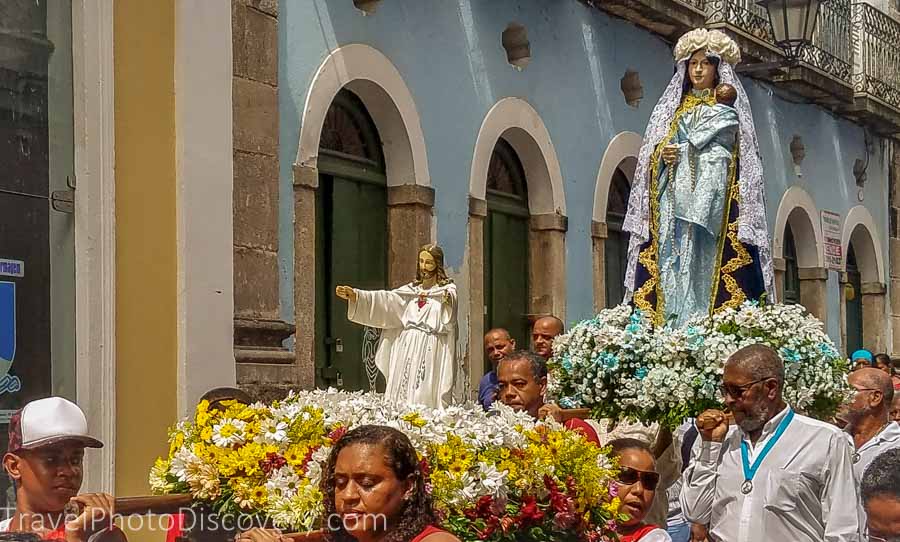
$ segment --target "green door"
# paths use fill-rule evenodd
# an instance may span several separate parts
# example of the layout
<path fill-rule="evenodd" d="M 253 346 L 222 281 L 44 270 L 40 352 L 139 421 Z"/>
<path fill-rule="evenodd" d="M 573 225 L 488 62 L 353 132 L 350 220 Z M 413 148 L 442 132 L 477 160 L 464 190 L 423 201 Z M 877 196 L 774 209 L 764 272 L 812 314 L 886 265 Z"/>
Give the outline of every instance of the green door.
<path fill-rule="evenodd" d="M 608 234 L 604 244 L 605 252 L 605 267 L 604 271 L 606 300 L 606 307 L 610 308 L 621 304 L 624 298 L 625 291 L 624 284 L 627 262 L 628 234 L 622 230 L 630 192 L 630 184 L 624 173 L 618 167 L 613 174 L 607 205 L 607 230 Z"/>
<path fill-rule="evenodd" d="M 317 386 L 333 386 L 348 390 L 369 389 L 371 385 L 383 390 L 383 380 L 371 364 L 367 367 L 363 353 L 374 354 L 378 332 L 347 320 L 347 302 L 334 296 L 335 286 L 347 285 L 366 290 L 379 290 L 387 288 L 387 187 L 381 147 L 375 127 L 360 100 L 348 91 L 340 91 L 326 117 L 318 162 L 319 184 L 317 195 L 317 259 L 316 280 L 318 293 L 316 327 L 317 349 Z"/>
<path fill-rule="evenodd" d="M 530 336 L 528 313 L 529 279 L 529 211 L 524 170 L 515 152 L 507 142 L 500 138 L 492 156 L 488 174 L 487 189 L 488 215 L 486 219 L 484 232 L 485 314 L 485 330 L 493 328 L 506 328 L 520 347 L 528 347 Z M 491 369 L 486 359 L 486 370 Z"/>
<path fill-rule="evenodd" d="M 852 244 L 850 244 L 847 256 L 846 269 L 849 286 L 846 297 L 846 333 L 847 347 L 846 351 L 848 355 L 857 350 L 863 348 L 863 320 L 862 311 L 861 278 Z"/>

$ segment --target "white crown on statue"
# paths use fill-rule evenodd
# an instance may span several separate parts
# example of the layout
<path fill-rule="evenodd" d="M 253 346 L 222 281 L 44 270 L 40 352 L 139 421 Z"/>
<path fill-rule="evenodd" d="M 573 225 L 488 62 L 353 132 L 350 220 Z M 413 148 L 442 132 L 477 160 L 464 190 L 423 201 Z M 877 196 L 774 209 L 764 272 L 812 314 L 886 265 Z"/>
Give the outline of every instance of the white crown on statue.
<path fill-rule="evenodd" d="M 741 62 L 741 51 L 736 42 L 723 32 L 718 30 L 710 30 L 699 28 L 688 32 L 681 37 L 677 43 L 674 51 L 675 61 L 680 62 L 686 60 L 697 50 L 706 49 L 708 53 L 714 54 L 730 65 L 734 66 Z"/>

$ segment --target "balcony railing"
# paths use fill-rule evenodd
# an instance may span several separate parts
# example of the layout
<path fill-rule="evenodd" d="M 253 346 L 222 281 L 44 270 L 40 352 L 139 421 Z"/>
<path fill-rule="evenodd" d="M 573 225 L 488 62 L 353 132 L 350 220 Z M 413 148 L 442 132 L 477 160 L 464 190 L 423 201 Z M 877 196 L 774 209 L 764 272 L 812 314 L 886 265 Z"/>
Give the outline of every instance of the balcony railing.
<path fill-rule="evenodd" d="M 830 0 L 822 2 L 812 43 L 800 51 L 801 64 L 780 74 L 767 68 L 749 71 L 775 84 L 784 84 L 792 90 L 836 111 L 841 111 L 851 118 L 875 125 L 889 133 L 900 133 L 900 21 L 861 0 Z M 632 18 L 622 6 L 643 6 L 634 22 L 675 41 L 685 29 L 683 18 L 681 28 L 671 25 L 671 13 L 684 6 L 699 19 L 705 17 L 707 27 L 725 29 L 733 34 L 744 51 L 745 64 L 773 65 L 782 57 L 781 51 L 775 46 L 771 26 L 765 9 L 757 4 L 757 0 L 668 0 L 668 6 L 657 0 L 583 0 L 622 17 Z M 665 33 L 653 25 L 654 21 L 660 22 Z"/>
<path fill-rule="evenodd" d="M 755 0 L 706 0 L 707 23 L 711 25 L 718 24 L 725 24 L 735 29 L 759 40 L 771 43 L 773 39 L 766 9 L 756 4 Z"/>
<path fill-rule="evenodd" d="M 850 0 L 831 0 L 822 4 L 818 16 L 817 27 L 810 46 L 805 47 L 801 52 L 800 60 L 848 84 L 852 80 L 853 66 L 853 53 L 850 41 L 852 35 L 851 26 L 851 5 Z"/>
<path fill-rule="evenodd" d="M 876 8 L 866 3 L 856 3 L 852 5 L 853 33 L 853 58 L 854 64 L 853 83 L 855 96 L 874 99 L 900 111 L 900 23 Z"/>

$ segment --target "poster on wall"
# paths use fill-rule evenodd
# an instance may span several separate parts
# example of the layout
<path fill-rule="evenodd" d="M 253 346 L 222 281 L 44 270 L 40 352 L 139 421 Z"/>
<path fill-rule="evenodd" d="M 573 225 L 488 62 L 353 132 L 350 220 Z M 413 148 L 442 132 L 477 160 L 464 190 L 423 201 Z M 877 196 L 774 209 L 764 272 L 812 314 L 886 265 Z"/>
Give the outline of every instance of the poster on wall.
<path fill-rule="evenodd" d="M 821 213 L 821 221 L 824 240 L 825 256 L 825 262 L 828 269 L 839 271 L 843 271 L 842 232 L 842 218 L 840 214 L 831 211 L 823 210 Z"/>

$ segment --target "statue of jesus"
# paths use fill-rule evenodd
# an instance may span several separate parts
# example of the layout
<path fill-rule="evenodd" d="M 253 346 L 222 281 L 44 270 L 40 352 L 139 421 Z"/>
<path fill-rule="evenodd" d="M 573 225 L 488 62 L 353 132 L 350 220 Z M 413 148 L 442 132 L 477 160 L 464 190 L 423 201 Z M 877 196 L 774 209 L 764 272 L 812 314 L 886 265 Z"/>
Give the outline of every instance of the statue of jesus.
<path fill-rule="evenodd" d="M 455 284 L 445 274 L 443 249 L 431 243 L 422 247 L 418 254 L 418 269 L 415 281 L 393 290 L 370 291 L 360 290 L 347 286 L 337 286 L 335 295 L 348 301 L 348 319 L 362 325 L 383 329 L 382 337 L 376 354 L 375 363 L 386 379 L 385 397 L 392 401 L 440 408 L 449 404 L 454 375 L 457 331 L 457 294 Z"/>

